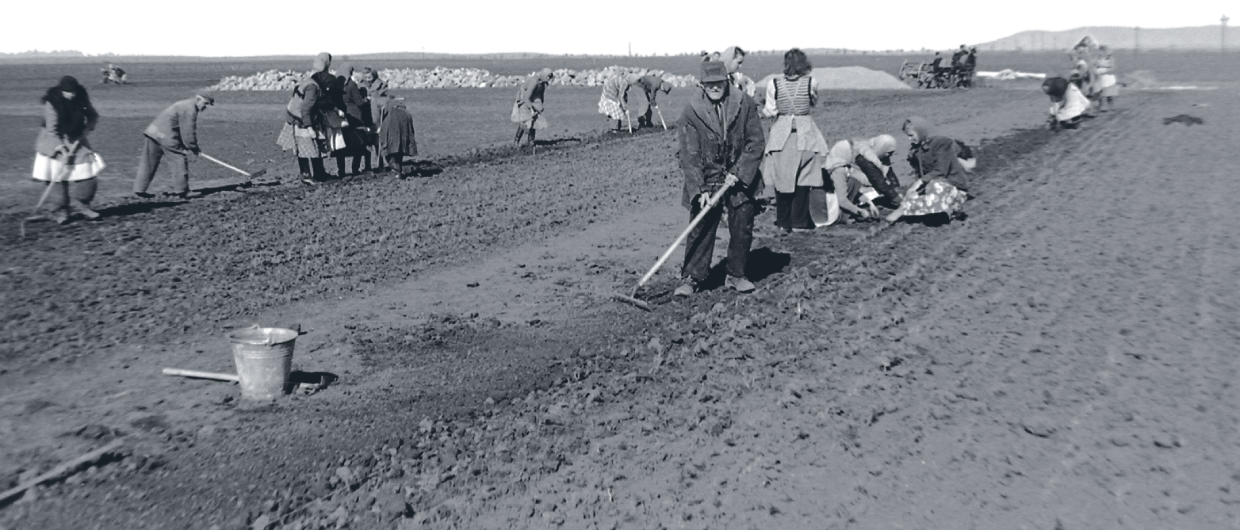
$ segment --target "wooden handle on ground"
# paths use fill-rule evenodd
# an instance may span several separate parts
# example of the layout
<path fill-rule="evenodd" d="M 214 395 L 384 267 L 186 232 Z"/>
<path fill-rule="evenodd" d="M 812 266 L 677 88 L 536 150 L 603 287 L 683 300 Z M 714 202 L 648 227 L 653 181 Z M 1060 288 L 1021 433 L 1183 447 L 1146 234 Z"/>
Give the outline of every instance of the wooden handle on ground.
<path fill-rule="evenodd" d="M 643 286 L 666 261 L 677 247 L 686 239 L 689 234 L 705 216 L 705 215 L 715 207 L 729 187 L 721 187 L 715 194 L 710 197 L 708 203 L 682 232 L 672 244 L 661 256 L 652 268 L 642 277 L 633 291 L 633 296 Z"/>
<path fill-rule="evenodd" d="M 67 472 L 83 464 L 97 459 L 120 446 L 123 442 L 124 438 L 118 438 L 105 446 L 67 462 L 61 464 L 51 470 L 0 494 L 0 501 L 3 501 L 41 483 L 54 479 Z"/>
<path fill-rule="evenodd" d="M 169 368 L 165 368 L 161 371 L 167 375 L 171 375 L 197 378 L 239 382 L 239 376 L 234 374 L 218 373 L 207 372 Z"/>

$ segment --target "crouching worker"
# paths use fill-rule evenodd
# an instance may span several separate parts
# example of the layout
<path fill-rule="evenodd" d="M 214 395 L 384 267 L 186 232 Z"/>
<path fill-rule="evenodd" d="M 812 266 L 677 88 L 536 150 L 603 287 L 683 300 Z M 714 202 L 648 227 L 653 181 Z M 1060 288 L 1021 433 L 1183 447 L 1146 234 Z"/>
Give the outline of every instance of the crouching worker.
<path fill-rule="evenodd" d="M 935 214 L 946 214 L 949 219 L 960 214 L 968 195 L 968 183 L 966 170 L 961 164 L 959 144 L 953 139 L 937 134 L 930 123 L 923 118 L 915 116 L 905 121 L 903 128 L 910 140 L 911 146 L 908 159 L 918 179 L 909 187 L 898 208 L 885 218 L 889 222 L 894 222 L 904 216 L 923 216 Z"/>
<path fill-rule="evenodd" d="M 86 136 L 95 128 L 98 116 L 84 87 L 73 76 L 64 76 L 55 87 L 48 88 L 42 100 L 44 115 L 43 125 L 36 142 L 36 154 L 32 175 L 35 180 L 47 183 L 52 188 L 45 191 L 52 212 L 50 218 L 60 224 L 68 223 L 70 213 L 74 210 L 92 220 L 101 216 L 88 206 L 95 196 L 97 184 L 95 177 L 106 167 L 101 158 L 93 152 Z"/>
<path fill-rule="evenodd" d="M 1072 129 L 1077 128 L 1091 104 L 1076 85 L 1061 77 L 1053 77 L 1045 80 L 1042 85 L 1042 90 L 1051 99 L 1050 115 L 1048 119 L 1048 125 L 1051 130 L 1056 130 L 1060 128 Z"/>
<path fill-rule="evenodd" d="M 162 111 L 144 131 L 145 141 L 133 187 L 134 194 L 143 198 L 153 197 L 147 190 L 164 155 L 170 155 L 170 166 L 173 176 L 174 195 L 185 199 L 189 193 L 189 155 L 197 156 L 199 152 L 196 133 L 197 115 L 215 102 L 211 96 L 199 94 L 191 98 L 179 101 Z"/>
<path fill-rule="evenodd" d="M 765 141 L 756 105 L 748 95 L 730 86 L 727 70 L 722 62 L 710 61 L 702 63 L 701 91 L 693 97 L 683 112 L 679 129 L 680 149 L 680 164 L 685 176 L 681 202 L 690 212 L 690 219 L 694 218 L 708 205 L 710 197 L 720 189 L 727 188 L 721 199 L 722 207 L 716 204 L 687 236 L 682 274 L 686 282 L 674 291 L 676 296 L 690 296 L 708 277 L 717 229 L 726 208 L 730 237 L 728 252 L 727 286 L 741 292 L 753 291 L 754 285 L 744 277 L 751 244 L 755 209 L 755 194 L 762 185 L 756 174 L 763 155 Z"/>
<path fill-rule="evenodd" d="M 514 147 L 519 147 L 523 136 L 528 132 L 528 145 L 535 146 L 536 130 L 545 129 L 548 125 L 545 119 L 541 117 L 544 110 L 544 96 L 546 88 L 554 76 L 553 72 L 549 67 L 544 69 L 529 76 L 518 89 L 517 95 L 512 110 L 510 120 L 518 125 L 514 140 Z"/>

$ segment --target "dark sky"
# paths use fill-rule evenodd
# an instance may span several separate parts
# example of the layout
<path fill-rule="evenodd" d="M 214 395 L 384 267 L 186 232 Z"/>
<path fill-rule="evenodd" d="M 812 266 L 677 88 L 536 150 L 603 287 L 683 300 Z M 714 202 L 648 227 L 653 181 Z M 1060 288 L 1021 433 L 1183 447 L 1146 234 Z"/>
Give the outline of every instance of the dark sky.
<path fill-rule="evenodd" d="M 91 52 L 208 53 L 304 53 L 320 48 L 342 52 L 416 50 L 423 46 L 438 51 L 538 50 L 560 52 L 625 52 L 625 41 L 634 41 L 635 52 L 693 50 L 722 47 L 735 41 L 749 47 L 824 46 L 875 47 L 951 47 L 962 41 L 983 41 L 1029 27 L 1067 27 L 1083 24 L 1183 25 L 1217 21 L 1222 8 L 1190 5 L 1174 10 L 1154 2 L 992 2 L 989 7 L 923 1 L 913 5 L 870 1 L 834 2 L 806 2 L 802 15 L 788 8 L 760 11 L 761 2 L 746 2 L 745 7 L 714 7 L 733 5 L 723 1 L 679 4 L 660 2 L 614 2 L 622 9 L 607 16 L 617 24 L 600 24 L 607 1 L 563 7 L 533 2 L 472 3 L 464 9 L 445 7 L 415 7 L 429 2 L 384 5 L 380 2 L 301 2 L 257 2 L 254 10 L 210 1 L 171 7 L 165 2 L 154 2 L 159 7 L 63 6 L 73 14 L 10 20 L 10 24 L 30 24 L 36 28 L 26 33 L 11 27 L 2 38 L 5 50 L 68 47 Z M 801 21 L 780 21 L 799 16 Z"/>

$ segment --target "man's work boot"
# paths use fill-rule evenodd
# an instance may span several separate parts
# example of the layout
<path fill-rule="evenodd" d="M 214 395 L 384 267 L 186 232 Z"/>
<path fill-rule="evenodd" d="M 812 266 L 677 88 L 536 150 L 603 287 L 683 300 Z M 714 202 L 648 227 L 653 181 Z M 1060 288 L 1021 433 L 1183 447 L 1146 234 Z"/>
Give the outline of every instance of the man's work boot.
<path fill-rule="evenodd" d="M 686 279 L 686 282 L 674 290 L 673 295 L 679 297 L 687 297 L 697 292 L 698 288 L 697 282 L 690 279 Z"/>
<path fill-rule="evenodd" d="M 738 277 L 728 276 L 726 281 L 725 286 L 733 289 L 741 293 L 747 293 L 755 290 L 754 284 L 747 279 Z"/>

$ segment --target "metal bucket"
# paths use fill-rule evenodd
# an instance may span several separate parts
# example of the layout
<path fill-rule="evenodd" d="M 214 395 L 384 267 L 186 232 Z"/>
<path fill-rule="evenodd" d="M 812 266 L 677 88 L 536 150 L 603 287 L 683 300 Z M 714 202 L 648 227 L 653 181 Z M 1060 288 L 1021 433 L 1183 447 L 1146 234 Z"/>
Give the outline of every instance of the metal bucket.
<path fill-rule="evenodd" d="M 298 332 L 282 328 L 266 328 L 252 327 L 231 332 L 227 335 L 232 345 L 235 363 L 240 380 L 242 398 L 252 400 L 273 400 L 283 394 L 288 383 L 295 341 Z"/>

